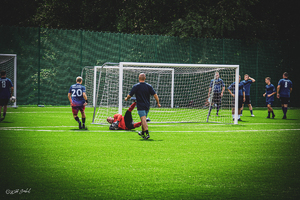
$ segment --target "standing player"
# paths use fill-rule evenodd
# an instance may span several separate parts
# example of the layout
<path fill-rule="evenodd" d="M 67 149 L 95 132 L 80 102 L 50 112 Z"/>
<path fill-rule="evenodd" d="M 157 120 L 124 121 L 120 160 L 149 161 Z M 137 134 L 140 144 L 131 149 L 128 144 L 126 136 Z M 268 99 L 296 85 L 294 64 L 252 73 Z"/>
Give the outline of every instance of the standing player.
<path fill-rule="evenodd" d="M 238 121 L 243 121 L 240 118 L 241 114 L 241 110 L 243 102 L 245 102 L 245 93 L 244 84 L 241 82 L 239 82 L 238 103 Z M 229 93 L 231 94 L 233 98 L 232 105 L 233 106 L 232 111 L 232 116 L 234 121 L 235 107 L 234 109 L 235 105 L 235 82 L 231 84 L 228 88 Z M 239 81 L 241 81 L 241 76 L 239 76 Z"/>
<path fill-rule="evenodd" d="M 124 116 L 123 116 L 120 114 L 115 114 L 112 119 L 112 117 L 108 117 L 107 120 L 107 122 L 111 124 L 109 128 L 111 130 L 131 130 L 141 126 L 141 122 L 135 123 L 133 122 L 132 115 L 132 111 L 135 107 L 136 106 L 136 102 L 134 102 L 129 108 L 126 112 Z M 132 97 L 131 99 L 133 100 L 136 98 Z"/>
<path fill-rule="evenodd" d="M 82 77 L 77 77 L 76 80 L 76 84 L 72 85 L 69 90 L 68 96 L 72 110 L 74 118 L 78 123 L 79 125 L 79 129 L 86 129 L 85 123 L 86 117 L 84 110 L 85 110 L 85 104 L 86 106 L 88 102 L 86 94 L 86 90 L 85 86 L 82 86 Z M 82 112 L 81 113 L 82 119 L 82 125 L 81 122 L 78 116 L 78 111 Z"/>
<path fill-rule="evenodd" d="M 265 94 L 264 92 L 263 97 L 266 97 L 266 102 L 268 110 L 268 116 L 265 118 L 270 118 L 270 113 L 272 113 L 272 119 L 276 118 L 275 117 L 275 115 L 272 108 L 272 105 L 274 101 L 274 96 L 276 93 L 276 92 L 275 88 L 273 84 L 271 84 L 271 79 L 270 77 L 266 77 L 265 79 L 265 83 L 267 84 L 265 87 Z"/>
<path fill-rule="evenodd" d="M 244 84 L 245 92 L 245 102 L 244 102 L 242 107 L 241 110 L 241 116 L 243 111 L 244 105 L 245 104 L 249 105 L 248 106 L 252 117 L 254 117 L 253 110 L 251 103 L 250 96 L 250 90 L 251 84 L 255 82 L 255 79 L 252 78 L 247 74 L 244 75 L 244 80 L 241 82 Z"/>
<path fill-rule="evenodd" d="M 146 78 L 145 74 L 141 73 L 139 76 L 139 83 L 135 84 L 132 88 L 130 92 L 125 99 L 125 102 L 135 94 L 137 103 L 137 107 L 138 113 L 140 117 L 142 126 L 142 130 L 141 134 L 139 131 L 139 135 L 143 138 L 146 139 L 150 138 L 149 132 L 148 131 L 148 127 L 146 119 L 150 108 L 150 95 L 153 95 L 157 103 L 158 107 L 161 107 L 158 96 L 155 91 L 151 85 L 145 82 Z M 146 132 L 146 137 L 145 135 Z"/>
<path fill-rule="evenodd" d="M 211 100 L 211 104 L 209 112 L 209 116 L 210 114 L 212 109 L 212 105 L 216 104 L 217 106 L 217 111 L 216 115 L 218 116 L 219 109 L 221 104 L 221 98 L 223 97 L 223 93 L 225 89 L 225 85 L 222 79 L 220 78 L 219 77 L 219 72 L 215 72 L 215 78 L 211 80 L 208 95 L 208 99 L 210 99 L 211 90 L 213 93 L 213 98 Z M 214 87 L 212 91 L 212 89 L 213 85 Z"/>
<path fill-rule="evenodd" d="M 0 121 L 3 121 L 5 118 L 7 109 L 7 105 L 9 101 L 10 97 L 12 97 L 13 91 L 13 85 L 10 79 L 8 78 L 6 78 L 6 71 L 1 71 L 0 86 Z M 1 112 L 3 106 L 3 118 L 1 118 Z"/>
<path fill-rule="evenodd" d="M 288 78 L 288 74 L 289 73 L 285 72 L 283 74 L 283 79 L 282 79 L 278 82 L 277 91 L 277 98 L 280 98 L 281 102 L 281 104 L 283 112 L 284 115 L 282 119 L 286 119 L 287 118 L 286 115 L 288 109 L 288 105 L 290 101 L 290 94 L 292 91 L 292 83 Z"/>

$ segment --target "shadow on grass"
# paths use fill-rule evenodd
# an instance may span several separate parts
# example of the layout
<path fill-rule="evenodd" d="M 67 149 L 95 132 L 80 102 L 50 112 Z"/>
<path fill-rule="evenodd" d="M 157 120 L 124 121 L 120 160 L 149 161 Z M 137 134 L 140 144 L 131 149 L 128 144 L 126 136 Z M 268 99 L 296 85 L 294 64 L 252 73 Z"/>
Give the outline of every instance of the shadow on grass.
<path fill-rule="evenodd" d="M 138 141 L 143 141 L 148 142 L 146 141 L 151 142 L 158 142 L 163 141 L 165 140 L 160 140 L 150 139 L 146 140 L 141 138 L 139 140 L 135 139 L 131 139 L 129 140 Z"/>
<path fill-rule="evenodd" d="M 0 123 L 12 123 L 14 122 L 2 121 Z"/>
<path fill-rule="evenodd" d="M 88 129 L 69 129 L 72 131 L 88 131 Z"/>

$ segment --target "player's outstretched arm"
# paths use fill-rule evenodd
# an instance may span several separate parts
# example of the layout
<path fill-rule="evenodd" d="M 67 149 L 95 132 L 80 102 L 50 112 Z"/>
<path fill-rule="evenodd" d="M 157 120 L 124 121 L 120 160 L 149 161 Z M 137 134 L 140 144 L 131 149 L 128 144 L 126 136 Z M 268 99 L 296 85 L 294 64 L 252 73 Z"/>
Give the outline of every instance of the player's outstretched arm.
<path fill-rule="evenodd" d="M 125 97 L 125 101 L 126 101 L 132 97 L 128 94 L 126 98 Z"/>
<path fill-rule="evenodd" d="M 157 94 L 154 94 L 154 97 L 157 103 L 158 107 L 162 107 L 161 106 L 159 102 L 159 99 Z"/>

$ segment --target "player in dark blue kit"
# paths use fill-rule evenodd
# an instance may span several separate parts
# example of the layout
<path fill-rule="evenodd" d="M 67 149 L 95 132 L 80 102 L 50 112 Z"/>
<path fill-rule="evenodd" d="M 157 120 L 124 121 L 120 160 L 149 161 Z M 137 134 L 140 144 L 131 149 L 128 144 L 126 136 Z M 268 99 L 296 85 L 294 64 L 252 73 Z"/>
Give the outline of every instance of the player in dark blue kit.
<path fill-rule="evenodd" d="M 277 91 L 277 98 L 280 98 L 281 102 L 281 104 L 283 112 L 284 115 L 282 119 L 286 119 L 287 118 L 286 115 L 288 109 L 288 105 L 290 101 L 290 94 L 292 91 L 292 83 L 288 78 L 288 74 L 289 73 L 285 72 L 283 74 L 283 79 L 282 79 L 278 82 Z"/>
<path fill-rule="evenodd" d="M 72 85 L 69 90 L 68 97 L 70 104 L 71 105 L 74 118 L 78 123 L 79 125 L 79 129 L 84 129 L 88 128 L 85 126 L 86 117 L 85 112 L 85 105 L 87 105 L 88 101 L 87 102 L 86 90 L 85 86 L 82 86 L 82 77 L 77 77 L 76 80 L 76 84 Z M 78 116 L 78 111 L 82 112 L 81 113 L 82 119 L 82 125 L 81 122 Z"/>
<path fill-rule="evenodd" d="M 274 96 L 276 93 L 275 87 L 272 83 L 271 85 L 271 79 L 270 77 L 266 77 L 265 79 L 265 83 L 267 84 L 265 87 L 265 94 L 264 92 L 263 97 L 266 97 L 266 102 L 268 110 L 268 116 L 265 118 L 270 118 L 270 114 L 272 113 L 272 119 L 276 118 L 275 117 L 275 115 L 272 108 L 272 105 L 274 101 Z"/>
<path fill-rule="evenodd" d="M 248 106 L 252 117 L 254 117 L 253 110 L 251 103 L 250 96 L 250 90 L 251 84 L 255 82 L 255 79 L 252 78 L 247 74 L 244 75 L 244 80 L 241 82 L 244 84 L 245 92 L 245 101 L 242 107 L 241 111 L 241 115 L 242 115 L 244 106 L 244 104 L 247 104 Z"/>
<path fill-rule="evenodd" d="M 1 71 L 0 86 L 0 121 L 3 121 L 5 118 L 7 109 L 7 105 L 9 101 L 9 100 L 12 96 L 14 87 L 13 89 L 13 86 L 12 81 L 8 78 L 6 78 L 6 71 Z M 1 118 L 1 112 L 3 106 L 3 118 Z"/>
<path fill-rule="evenodd" d="M 142 130 L 141 134 L 139 131 L 139 135 L 143 138 L 146 139 L 150 138 L 149 132 L 148 131 L 148 127 L 146 119 L 150 108 L 150 95 L 153 95 L 157 103 L 158 107 L 161 107 L 158 96 L 155 91 L 151 85 L 145 82 L 146 78 L 145 74 L 141 73 L 139 76 L 139 83 L 135 84 L 132 88 L 130 92 L 125 99 L 126 102 L 129 99 L 135 94 L 136 98 L 137 106 L 138 113 L 140 117 L 142 125 Z"/>
<path fill-rule="evenodd" d="M 245 101 L 245 92 L 244 85 L 241 81 L 239 84 L 238 103 L 238 121 L 243 121 L 240 118 L 241 113 L 241 109 L 243 104 Z M 231 84 L 228 88 L 229 93 L 231 94 L 233 98 L 232 103 L 233 108 L 232 109 L 232 116 L 234 119 L 235 110 L 234 105 L 235 107 L 235 82 Z M 239 80 L 240 82 L 241 78 L 239 75 Z"/>
<path fill-rule="evenodd" d="M 225 85 L 222 79 L 220 78 L 219 77 L 219 72 L 216 72 L 215 74 L 215 78 L 211 80 L 208 95 L 208 99 L 210 99 L 211 92 L 213 92 L 213 98 L 211 100 L 211 104 L 209 112 L 209 116 L 210 115 L 212 108 L 212 107 L 215 103 L 217 107 L 217 111 L 216 115 L 218 116 L 219 111 L 221 104 L 221 99 L 223 96 L 224 91 L 225 89 Z M 212 88 L 213 86 L 213 90 Z"/>

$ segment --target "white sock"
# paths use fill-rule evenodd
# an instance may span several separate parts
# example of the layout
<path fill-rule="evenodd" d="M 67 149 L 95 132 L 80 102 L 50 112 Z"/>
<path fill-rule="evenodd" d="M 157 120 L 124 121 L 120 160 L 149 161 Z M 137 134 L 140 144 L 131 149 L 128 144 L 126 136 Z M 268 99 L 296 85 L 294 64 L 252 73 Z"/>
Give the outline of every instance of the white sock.
<path fill-rule="evenodd" d="M 238 119 L 240 119 L 240 115 L 238 115 Z"/>
<path fill-rule="evenodd" d="M 234 118 L 234 114 L 232 114 L 233 119 Z"/>

